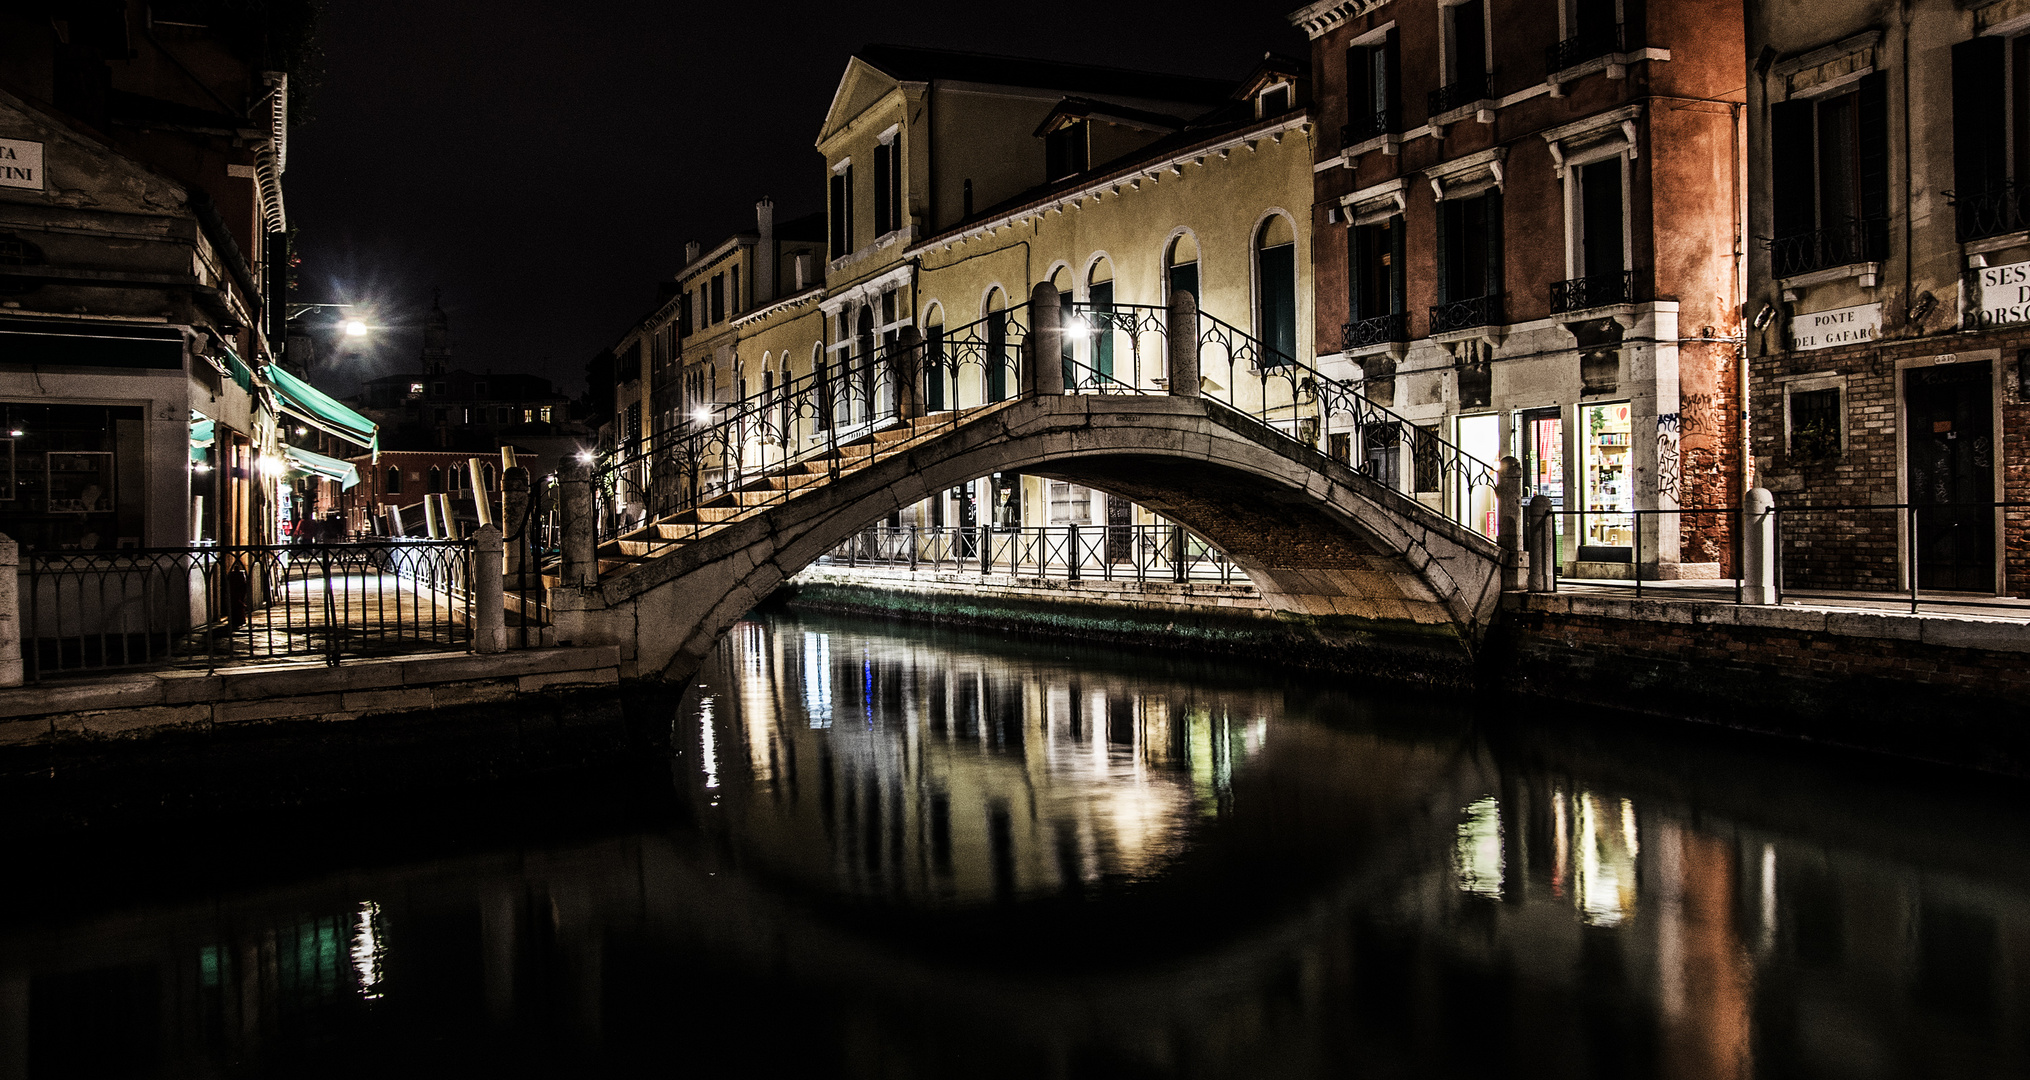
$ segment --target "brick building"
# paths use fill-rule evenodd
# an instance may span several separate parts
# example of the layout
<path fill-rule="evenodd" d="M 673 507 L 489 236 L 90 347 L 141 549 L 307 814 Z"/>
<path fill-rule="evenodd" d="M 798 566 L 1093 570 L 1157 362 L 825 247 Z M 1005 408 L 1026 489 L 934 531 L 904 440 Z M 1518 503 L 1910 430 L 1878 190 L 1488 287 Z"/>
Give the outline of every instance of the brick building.
<path fill-rule="evenodd" d="M 1736 505 L 1743 481 L 1739 372 L 1742 94 L 1741 7 L 1713 0 L 1512 0 L 1497 11 L 1485 0 L 1322 0 L 1290 16 L 1311 38 L 1317 122 L 1313 252 L 1319 363 L 1330 372 L 1364 380 L 1370 396 L 1491 462 L 1511 453 L 1523 464 L 1527 492 L 1547 494 L 1560 506 L 1561 571 L 1586 576 L 1627 576 L 1638 557 L 1647 576 L 1714 576 L 1731 571 L 1727 519 L 1630 512 Z M 1378 471 L 1412 468 L 1391 431 L 1333 430 L 1334 448 Z"/>
<path fill-rule="evenodd" d="M 2025 284 L 2030 282 L 2030 224 L 2024 209 L 2026 56 L 2030 56 L 2030 4 L 1916 0 L 1890 15 L 1875 5 L 1839 0 L 1759 0 L 1748 5 L 1750 234 L 1757 238 L 1750 265 L 1753 450 L 1756 475 L 1783 509 L 1787 586 L 1907 590 L 1913 559 L 1921 589 L 2030 596 L 2024 513 L 1992 504 L 2030 498 L 2024 353 L 2030 334 Z"/>

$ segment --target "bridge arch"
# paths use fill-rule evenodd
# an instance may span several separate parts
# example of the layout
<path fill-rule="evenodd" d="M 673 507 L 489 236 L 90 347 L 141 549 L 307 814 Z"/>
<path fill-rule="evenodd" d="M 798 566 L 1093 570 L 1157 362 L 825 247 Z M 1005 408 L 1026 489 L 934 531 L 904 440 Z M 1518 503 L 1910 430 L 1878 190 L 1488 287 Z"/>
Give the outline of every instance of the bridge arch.
<path fill-rule="evenodd" d="M 1429 512 L 1345 465 L 1321 462 L 1310 450 L 1210 401 L 1170 396 L 1041 396 L 1017 399 L 781 503 L 771 505 L 588 587 L 551 590 L 559 640 L 620 645 L 635 674 L 687 680 L 729 627 L 787 580 L 869 524 L 937 492 L 992 472 L 1013 470 L 1107 489 L 1177 521 L 1224 550 L 1256 583 L 1279 631 L 1340 651 L 1403 667 L 1459 669 L 1475 650 L 1499 600 L 1498 552 L 1487 538 Z"/>

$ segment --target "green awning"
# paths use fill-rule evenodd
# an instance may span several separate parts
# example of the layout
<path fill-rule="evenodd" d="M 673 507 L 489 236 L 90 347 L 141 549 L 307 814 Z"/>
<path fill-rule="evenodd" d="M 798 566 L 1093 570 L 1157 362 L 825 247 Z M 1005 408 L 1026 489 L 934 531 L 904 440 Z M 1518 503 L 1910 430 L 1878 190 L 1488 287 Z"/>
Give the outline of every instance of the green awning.
<path fill-rule="evenodd" d="M 330 435 L 350 441 L 368 449 L 378 459 L 377 425 L 300 378 L 270 363 L 262 369 L 261 375 L 275 391 L 282 411 Z"/>
<path fill-rule="evenodd" d="M 191 464 L 208 464 L 210 449 L 216 437 L 216 422 L 193 411 L 189 425 L 189 453 Z"/>
<path fill-rule="evenodd" d="M 334 458 L 285 444 L 282 449 L 289 466 L 284 475 L 289 478 L 315 476 L 339 481 L 344 491 L 360 483 L 357 468 L 350 462 Z"/>

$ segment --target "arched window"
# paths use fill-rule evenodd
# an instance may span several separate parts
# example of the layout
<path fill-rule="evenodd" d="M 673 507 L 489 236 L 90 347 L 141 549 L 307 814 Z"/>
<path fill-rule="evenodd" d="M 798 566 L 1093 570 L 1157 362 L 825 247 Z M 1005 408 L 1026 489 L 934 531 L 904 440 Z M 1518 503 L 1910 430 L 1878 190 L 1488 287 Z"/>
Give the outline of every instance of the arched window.
<path fill-rule="evenodd" d="M 1260 363 L 1265 367 L 1281 366 L 1294 361 L 1297 350 L 1297 319 L 1295 233 L 1290 219 L 1279 213 L 1268 217 L 1257 230 L 1255 240 L 1256 332 L 1265 349 Z"/>
<path fill-rule="evenodd" d="M 987 346 L 984 371 L 986 400 L 991 403 L 1005 400 L 1008 394 L 1010 354 L 1007 347 L 1008 327 L 1006 311 L 1007 303 L 1006 294 L 998 286 L 989 288 L 984 302 Z"/>
<path fill-rule="evenodd" d="M 857 373 L 854 408 L 855 418 L 863 421 L 872 420 L 876 396 L 875 350 L 876 346 L 874 311 L 871 306 L 862 305 L 859 311 L 854 341 L 855 367 Z"/>
<path fill-rule="evenodd" d="M 438 466 L 434 465 L 429 469 L 427 491 L 432 494 L 445 493 L 443 470 Z"/>
<path fill-rule="evenodd" d="M 387 472 L 385 493 L 390 494 L 401 494 L 403 477 L 401 469 L 397 467 L 390 467 Z"/>
<path fill-rule="evenodd" d="M 1195 235 L 1186 231 L 1177 235 L 1167 247 L 1165 255 L 1165 300 L 1167 304 L 1178 292 L 1189 291 L 1203 308 L 1203 298 L 1200 288 L 1199 248 Z"/>
<path fill-rule="evenodd" d="M 1053 270 L 1049 282 L 1058 295 L 1062 324 L 1067 330 L 1071 330 L 1074 311 L 1073 275 L 1069 266 L 1059 265 Z M 1074 333 L 1066 332 L 1061 339 L 1063 384 L 1068 390 L 1080 386 L 1083 382 L 1074 351 L 1076 337 Z"/>
<path fill-rule="evenodd" d="M 934 302 L 925 311 L 923 337 L 924 341 L 923 364 L 925 383 L 924 408 L 928 411 L 941 411 L 945 409 L 948 375 L 944 336 L 944 313 L 941 305 Z"/>
<path fill-rule="evenodd" d="M 1104 382 L 1114 377 L 1113 369 L 1115 329 L 1105 315 L 1113 310 L 1114 294 L 1113 270 L 1110 259 L 1101 255 L 1091 266 L 1087 275 L 1087 297 L 1090 311 L 1091 351 L 1090 365 L 1094 376 Z"/>

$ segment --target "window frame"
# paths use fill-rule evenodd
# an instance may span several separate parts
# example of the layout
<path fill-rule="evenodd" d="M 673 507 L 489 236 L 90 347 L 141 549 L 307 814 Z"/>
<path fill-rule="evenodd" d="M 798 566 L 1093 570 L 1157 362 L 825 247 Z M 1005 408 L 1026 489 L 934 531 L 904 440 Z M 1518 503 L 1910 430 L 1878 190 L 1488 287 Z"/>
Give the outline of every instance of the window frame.
<path fill-rule="evenodd" d="M 1850 436 L 1848 375 L 1831 372 L 1817 372 L 1779 378 L 1782 391 L 1783 440 L 1781 448 L 1785 459 L 1797 463 L 1823 463 L 1841 461 L 1847 454 Z M 1837 401 L 1833 414 L 1838 426 L 1838 447 L 1829 455 L 1813 457 L 1796 457 L 1793 448 L 1798 432 L 1793 409 L 1793 397 L 1798 394 L 1836 391 Z"/>

